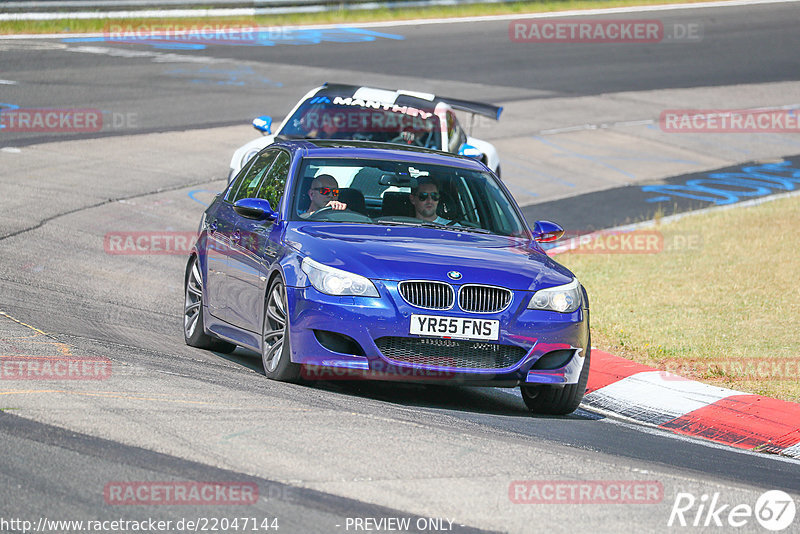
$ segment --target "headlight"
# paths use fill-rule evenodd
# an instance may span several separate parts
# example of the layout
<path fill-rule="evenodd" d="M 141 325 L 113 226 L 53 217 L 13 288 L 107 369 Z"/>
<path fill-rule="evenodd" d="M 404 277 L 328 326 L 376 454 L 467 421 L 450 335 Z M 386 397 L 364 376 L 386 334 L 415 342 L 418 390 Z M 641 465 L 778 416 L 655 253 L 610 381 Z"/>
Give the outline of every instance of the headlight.
<path fill-rule="evenodd" d="M 308 275 L 311 285 L 320 292 L 338 296 L 354 296 L 379 297 L 379 293 L 373 283 L 365 277 L 325 265 L 305 257 L 302 263 L 302 270 Z"/>
<path fill-rule="evenodd" d="M 563 313 L 570 313 L 580 308 L 581 298 L 580 286 L 576 278 L 573 281 L 565 285 L 548 288 L 537 291 L 533 296 L 528 306 L 528 309 L 537 309 L 550 310 Z"/>

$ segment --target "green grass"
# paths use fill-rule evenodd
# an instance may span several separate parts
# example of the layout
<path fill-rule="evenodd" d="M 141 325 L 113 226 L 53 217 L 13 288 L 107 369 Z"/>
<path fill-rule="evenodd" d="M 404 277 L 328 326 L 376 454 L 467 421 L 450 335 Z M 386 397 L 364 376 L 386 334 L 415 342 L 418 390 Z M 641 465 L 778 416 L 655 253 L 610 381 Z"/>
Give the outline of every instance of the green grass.
<path fill-rule="evenodd" d="M 251 25 L 268 26 L 307 24 L 351 23 L 411 19 L 550 12 L 579 9 L 586 9 L 699 2 L 704 0 L 543 0 L 534 1 L 464 5 L 460 6 L 438 6 L 423 8 L 408 8 L 365 10 L 354 10 L 342 9 L 320 13 L 277 15 L 267 15 L 251 17 L 187 18 L 109 19 L 68 19 L 45 21 L 0 21 L 0 34 L 41 33 L 86 33 L 101 32 L 110 24 L 120 24 L 125 26 L 150 25 L 172 25 L 189 26 L 201 24 Z"/>
<path fill-rule="evenodd" d="M 646 254 L 562 254 L 557 259 L 575 272 L 587 289 L 591 303 L 593 343 L 596 347 L 639 362 L 729 388 L 800 402 L 800 290 L 800 234 L 797 223 L 800 219 L 800 195 L 753 206 L 689 215 L 675 222 L 658 226 L 668 250 Z M 771 364 L 758 370 L 756 365 L 765 361 Z M 694 246 L 678 246 L 694 239 Z"/>

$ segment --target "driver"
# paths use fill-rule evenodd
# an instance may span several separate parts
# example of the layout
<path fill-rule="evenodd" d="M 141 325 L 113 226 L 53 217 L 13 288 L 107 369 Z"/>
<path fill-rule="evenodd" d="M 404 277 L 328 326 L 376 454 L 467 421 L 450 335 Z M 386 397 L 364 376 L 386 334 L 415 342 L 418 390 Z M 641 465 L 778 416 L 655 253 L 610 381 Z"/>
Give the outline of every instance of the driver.
<path fill-rule="evenodd" d="M 423 177 L 418 179 L 417 186 L 413 188 L 410 194 L 410 200 L 414 208 L 416 218 L 429 222 L 445 225 L 452 222 L 437 215 L 437 211 L 440 199 L 441 198 L 437 184 L 429 177 Z"/>
<path fill-rule="evenodd" d="M 335 210 L 343 210 L 347 208 L 347 205 L 337 200 L 339 192 L 338 184 L 335 178 L 328 174 L 322 174 L 315 177 L 308 192 L 309 197 L 311 201 L 309 207 L 305 212 L 300 214 L 300 218 L 307 218 L 317 211 L 325 207 L 329 207 Z"/>

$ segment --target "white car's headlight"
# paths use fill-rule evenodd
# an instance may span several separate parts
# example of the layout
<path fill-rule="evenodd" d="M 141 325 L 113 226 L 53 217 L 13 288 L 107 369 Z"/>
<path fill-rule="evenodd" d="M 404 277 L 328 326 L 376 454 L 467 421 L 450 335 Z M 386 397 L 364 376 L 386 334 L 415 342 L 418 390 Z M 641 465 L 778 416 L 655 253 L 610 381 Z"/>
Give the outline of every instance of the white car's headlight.
<path fill-rule="evenodd" d="M 580 286 L 576 278 L 573 281 L 564 285 L 543 289 L 536 292 L 531 299 L 527 309 L 535 309 L 550 310 L 563 313 L 572 313 L 580 307 L 581 297 Z"/>
<path fill-rule="evenodd" d="M 302 270 L 308 275 L 311 285 L 320 292 L 337 296 L 354 296 L 379 297 L 379 293 L 374 285 L 368 278 L 322 264 L 307 257 L 302 260 Z"/>

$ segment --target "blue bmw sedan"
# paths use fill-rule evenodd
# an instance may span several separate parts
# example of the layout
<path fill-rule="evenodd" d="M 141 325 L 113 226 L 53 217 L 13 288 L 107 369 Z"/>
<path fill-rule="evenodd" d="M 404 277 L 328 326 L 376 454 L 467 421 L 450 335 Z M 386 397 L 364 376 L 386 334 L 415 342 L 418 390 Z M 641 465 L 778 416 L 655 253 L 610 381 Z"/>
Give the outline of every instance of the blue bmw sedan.
<path fill-rule="evenodd" d="M 590 355 L 589 309 L 587 293 L 573 274 L 545 254 L 539 243 L 557 240 L 564 231 L 554 223 L 539 220 L 529 228 L 505 185 L 479 161 L 425 149 L 367 142 L 298 140 L 273 143 L 249 161 L 203 214 L 196 244 L 188 260 L 185 275 L 184 337 L 188 345 L 228 353 L 238 345 L 261 353 L 266 377 L 282 381 L 345 378 L 415 381 L 520 388 L 525 405 L 534 413 L 565 414 L 574 411 L 582 400 L 588 378 Z"/>

